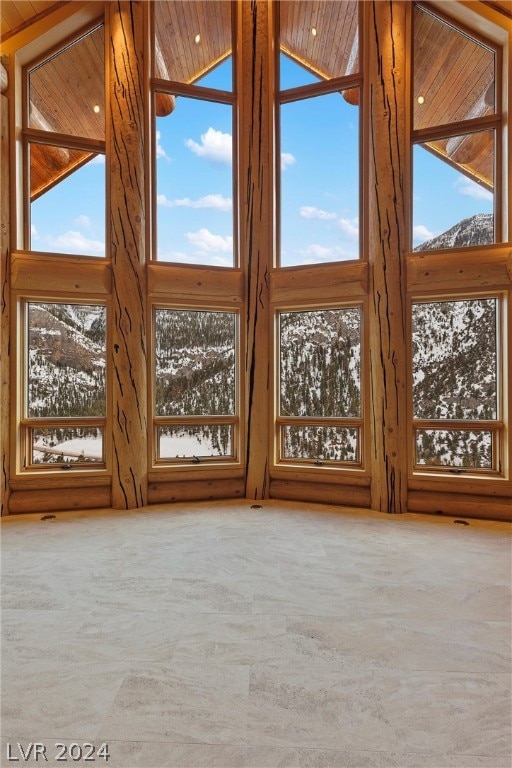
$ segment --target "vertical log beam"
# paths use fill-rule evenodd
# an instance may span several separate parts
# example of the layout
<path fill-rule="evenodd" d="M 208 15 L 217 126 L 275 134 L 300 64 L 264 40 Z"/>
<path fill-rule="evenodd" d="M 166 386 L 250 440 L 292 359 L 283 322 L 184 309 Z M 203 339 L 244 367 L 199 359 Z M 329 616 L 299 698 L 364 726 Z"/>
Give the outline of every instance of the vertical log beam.
<path fill-rule="evenodd" d="M 372 510 L 392 513 L 406 512 L 407 496 L 406 342 L 405 321 L 405 218 L 404 159 L 406 155 L 405 113 L 406 91 L 406 3 L 401 0 L 373 0 L 368 7 L 369 35 L 368 66 L 369 94 L 369 238 L 370 284 L 369 318 L 370 344 Z"/>
<path fill-rule="evenodd" d="M 0 334 L 0 471 L 0 507 L 2 516 L 9 513 L 9 437 L 10 419 L 9 398 L 10 376 L 10 282 L 9 278 L 10 264 L 10 238 L 9 191 L 10 187 L 9 156 L 9 101 L 6 93 L 8 82 L 7 73 L 4 66 L 0 63 L 1 73 L 0 120 L 0 147 L 1 151 L 0 168 L 1 181 L 0 188 L 0 309 L 1 313 Z"/>
<path fill-rule="evenodd" d="M 145 170 L 144 113 L 144 23 L 142 2 L 120 1 L 105 4 L 109 20 L 109 79 L 110 127 L 107 143 L 110 163 L 110 231 L 113 289 L 112 360 L 113 384 L 113 454 L 112 507 L 118 509 L 136 508 L 147 504 L 147 371 L 144 178 Z"/>
<path fill-rule="evenodd" d="M 239 109 L 239 132 L 240 240 L 241 263 L 244 268 L 246 301 L 245 316 L 246 347 L 245 366 L 246 497 L 253 499 L 267 498 L 269 494 L 269 398 L 270 394 L 269 353 L 269 273 L 273 251 L 273 179 L 271 159 L 273 155 L 273 75 L 274 65 L 271 27 L 273 6 L 266 0 L 249 0 L 238 4 L 238 23 L 240 51 L 238 77 Z"/>

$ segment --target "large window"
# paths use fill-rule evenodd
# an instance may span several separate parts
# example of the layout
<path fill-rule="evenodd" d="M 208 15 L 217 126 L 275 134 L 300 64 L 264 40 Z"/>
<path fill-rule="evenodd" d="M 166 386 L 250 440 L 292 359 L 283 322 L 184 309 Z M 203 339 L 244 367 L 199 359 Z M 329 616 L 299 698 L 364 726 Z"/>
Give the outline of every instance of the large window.
<path fill-rule="evenodd" d="M 279 121 L 280 149 L 279 164 L 280 192 L 279 243 L 278 260 L 281 267 L 319 264 L 360 259 L 360 199 L 359 106 L 361 101 L 359 62 L 358 3 L 351 1 L 341 3 L 328 0 L 324 2 L 279 3 L 280 55 L 279 59 L 280 101 Z"/>
<path fill-rule="evenodd" d="M 422 251 L 487 245 L 501 241 L 498 213 L 501 205 L 501 196 L 495 186 L 495 168 L 501 143 L 500 120 L 497 105 L 497 51 L 416 3 L 413 13 L 414 38 L 413 75 L 413 138 L 414 142 L 413 165 L 413 249 Z M 431 64 L 438 61 L 443 63 L 439 68 Z"/>
<path fill-rule="evenodd" d="M 41 301 L 28 301 L 22 305 L 26 344 L 24 358 L 25 380 L 20 464 L 25 469 L 61 469 L 101 467 L 105 465 L 106 372 L 106 306 Z"/>
<path fill-rule="evenodd" d="M 156 463 L 176 462 L 199 463 L 216 459 L 235 459 L 237 451 L 236 431 L 238 427 L 237 381 L 238 377 L 238 318 L 234 312 L 157 308 L 154 312 L 154 368 Z"/>
<path fill-rule="evenodd" d="M 104 35 L 104 26 L 99 25 L 52 56 L 27 69 L 28 103 L 24 134 L 29 173 L 27 181 L 25 247 L 37 252 L 105 256 L 105 138 Z"/>
<path fill-rule="evenodd" d="M 282 462 L 299 461 L 317 465 L 360 465 L 362 460 L 361 361 L 361 311 L 359 307 L 283 312 L 278 313 L 279 343 L 279 413 L 278 418 L 279 440 L 279 458 Z"/>
<path fill-rule="evenodd" d="M 445 469 L 455 474 L 478 471 L 501 471 L 501 444 L 503 425 L 501 417 L 500 349 L 501 303 L 497 297 L 471 299 L 417 302 L 412 307 L 412 353 L 414 441 L 414 462 L 416 468 Z"/>

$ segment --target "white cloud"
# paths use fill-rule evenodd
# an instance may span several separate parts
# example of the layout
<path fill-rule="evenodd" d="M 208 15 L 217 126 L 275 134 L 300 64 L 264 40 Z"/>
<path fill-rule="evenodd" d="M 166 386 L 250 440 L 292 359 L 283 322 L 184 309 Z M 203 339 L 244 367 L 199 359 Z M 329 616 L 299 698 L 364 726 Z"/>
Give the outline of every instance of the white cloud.
<path fill-rule="evenodd" d="M 81 215 L 74 219 L 74 223 L 78 225 L 78 226 L 82 226 L 88 228 L 91 226 L 91 222 L 89 217 L 86 215 Z"/>
<path fill-rule="evenodd" d="M 203 157 L 214 162 L 230 165 L 232 164 L 232 138 L 231 134 L 221 132 L 209 127 L 206 133 L 201 134 L 201 143 L 199 144 L 192 139 L 187 139 L 185 142 L 186 146 L 199 157 Z"/>
<path fill-rule="evenodd" d="M 205 228 L 201 228 L 198 232 L 192 232 L 186 233 L 186 239 L 201 251 L 211 253 L 215 252 L 226 253 L 232 253 L 233 247 L 233 236 L 228 236 L 224 237 L 220 235 L 215 235 Z"/>
<path fill-rule="evenodd" d="M 348 219 L 340 217 L 337 221 L 337 225 L 342 232 L 346 235 L 352 238 L 358 237 L 359 233 L 359 223 L 357 218 L 352 219 Z"/>
<path fill-rule="evenodd" d="M 89 161 L 91 165 L 92 164 L 103 165 L 105 164 L 105 155 L 101 154 L 97 154 L 93 159 Z"/>
<path fill-rule="evenodd" d="M 313 219 L 329 220 L 330 219 L 337 219 L 337 214 L 333 212 L 328 212 L 318 208 L 311 206 L 302 206 L 300 209 L 300 216 L 304 218 Z"/>
<path fill-rule="evenodd" d="M 81 233 L 77 231 L 70 230 L 54 238 L 49 236 L 48 240 L 49 246 L 56 246 L 56 251 L 74 254 L 92 255 L 96 256 L 105 254 L 105 246 L 104 242 L 85 238 Z"/>
<path fill-rule="evenodd" d="M 431 232 L 426 226 L 422 225 L 418 225 L 413 228 L 413 241 L 416 243 L 422 243 L 427 241 L 435 237 L 435 233 Z"/>
<path fill-rule="evenodd" d="M 358 258 L 358 253 L 352 251 L 341 246 L 327 247 L 314 243 L 309 245 L 304 249 L 300 251 L 303 264 L 311 264 L 354 259 Z"/>
<path fill-rule="evenodd" d="M 35 240 L 39 239 L 39 235 L 35 226 L 35 225 L 32 224 L 31 227 L 31 239 Z"/>
<path fill-rule="evenodd" d="M 161 135 L 160 131 L 156 131 L 156 152 L 157 158 L 162 158 L 169 159 L 169 157 L 166 152 L 162 146 L 160 142 Z"/>
<path fill-rule="evenodd" d="M 459 177 L 455 183 L 455 187 L 458 193 L 462 195 L 471 197 L 475 199 L 493 201 L 493 194 L 482 186 L 471 180 L 465 177 Z"/>
<path fill-rule="evenodd" d="M 221 211 L 232 211 L 232 200 L 220 194 L 210 194 L 194 200 L 187 198 L 182 198 L 171 200 L 164 195 L 157 195 L 157 204 L 163 207 L 173 208 L 174 207 L 186 207 L 196 209 L 213 209 Z"/>
<path fill-rule="evenodd" d="M 296 162 L 296 158 L 293 154 L 285 152 L 281 152 L 281 170 L 285 170 Z"/>

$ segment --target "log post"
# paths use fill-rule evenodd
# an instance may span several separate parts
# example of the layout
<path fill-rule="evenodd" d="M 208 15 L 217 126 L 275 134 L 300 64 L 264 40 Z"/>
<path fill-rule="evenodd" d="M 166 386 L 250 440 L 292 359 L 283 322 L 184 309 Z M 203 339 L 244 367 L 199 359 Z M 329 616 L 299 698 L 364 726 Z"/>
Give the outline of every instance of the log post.
<path fill-rule="evenodd" d="M 110 243 L 112 263 L 113 309 L 112 338 L 113 418 L 112 422 L 113 446 L 112 506 L 116 509 L 139 508 L 147 503 L 147 362 L 145 248 L 145 202 L 144 183 L 146 146 L 144 139 L 144 103 L 145 85 L 143 65 L 144 47 L 144 23 L 142 2 L 120 1 L 106 4 L 109 34 L 108 72 L 110 113 L 110 126 L 107 143 L 110 172 Z"/>
<path fill-rule="evenodd" d="M 7 94 L 8 78 L 6 69 L 0 64 L 1 79 L 0 112 L 0 136 L 1 148 L 0 173 L 2 181 L 0 187 L 0 307 L 1 313 L 0 336 L 0 456 L 1 466 L 0 489 L 0 508 L 2 516 L 9 513 L 9 456 L 10 402 L 9 398 L 10 376 L 10 344 L 9 340 L 10 330 L 10 238 L 9 191 L 10 187 L 9 156 L 9 102 Z"/>
<path fill-rule="evenodd" d="M 401 0 L 373 0 L 368 7 L 369 52 L 368 59 L 369 103 L 369 239 L 370 285 L 369 308 L 371 414 L 371 505 L 374 510 L 392 513 L 406 512 L 407 490 L 406 347 L 405 312 L 405 216 L 404 161 L 407 153 L 405 126 L 406 80 L 406 3 Z"/>
<path fill-rule="evenodd" d="M 273 190 L 272 163 L 268 161 L 273 155 L 273 76 L 274 62 L 271 30 L 273 5 L 263 0 L 248 0 L 238 4 L 238 26 L 241 49 L 238 88 L 240 97 L 239 166 L 240 210 L 240 257 L 245 276 L 246 307 L 245 312 L 246 350 L 245 359 L 245 413 L 246 497 L 253 499 L 267 498 L 269 494 L 269 407 L 270 385 L 269 362 L 269 270 L 272 262 L 273 244 Z"/>

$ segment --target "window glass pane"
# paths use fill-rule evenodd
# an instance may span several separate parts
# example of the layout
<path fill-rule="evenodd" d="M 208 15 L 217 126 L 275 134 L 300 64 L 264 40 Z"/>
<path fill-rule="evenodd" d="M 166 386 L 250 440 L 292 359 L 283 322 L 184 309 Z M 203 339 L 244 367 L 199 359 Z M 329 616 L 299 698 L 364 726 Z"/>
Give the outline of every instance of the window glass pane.
<path fill-rule="evenodd" d="M 280 313 L 280 416 L 331 417 L 359 417 L 361 408 L 360 377 L 360 309 L 350 308 Z"/>
<path fill-rule="evenodd" d="M 233 455 L 233 427 L 229 425 L 200 425 L 158 426 L 158 458 L 168 460 L 194 457 L 199 458 L 228 457 Z"/>
<path fill-rule="evenodd" d="M 309 70 L 324 80 L 339 77 L 359 72 L 358 22 L 358 4 L 356 0 L 294 0 L 294 2 L 282 2 L 278 4 L 279 11 L 280 49 L 302 65 L 302 82 L 290 82 L 287 76 L 290 70 L 286 67 L 286 62 L 281 56 L 281 89 L 310 83 Z"/>
<path fill-rule="evenodd" d="M 281 124 L 280 266 L 286 266 L 332 262 L 359 258 L 359 127 L 358 88 L 334 93 L 283 104 L 281 108 Z"/>
<path fill-rule="evenodd" d="M 495 240 L 494 227 L 494 131 L 481 131 L 474 133 L 414 146 L 413 240 L 414 250 L 421 251 L 492 244 Z M 477 171 L 481 171 L 484 175 L 477 176 Z"/>
<path fill-rule="evenodd" d="M 492 433 L 488 431 L 448 430 L 417 430 L 416 435 L 416 461 L 417 465 L 446 466 L 457 468 L 480 469 L 493 469 L 492 450 Z"/>
<path fill-rule="evenodd" d="M 154 66 L 156 78 L 185 83 L 194 83 L 206 72 L 229 56 L 232 50 L 232 27 L 231 16 L 232 4 L 223 0 L 158 0 L 154 2 L 155 14 L 155 37 Z M 225 90 L 232 90 L 232 77 L 221 87 Z"/>
<path fill-rule="evenodd" d="M 100 26 L 30 72 L 29 77 L 29 97 L 30 101 L 29 124 L 30 128 L 101 140 L 105 140 L 105 117 L 104 54 L 104 27 Z"/>
<path fill-rule="evenodd" d="M 494 113 L 495 99 L 495 56 L 494 52 L 422 8 L 414 6 L 414 90 L 413 94 L 414 130 L 477 118 Z"/>
<path fill-rule="evenodd" d="M 355 428 L 346 428 L 331 426 L 283 426 L 283 459 L 315 459 L 319 461 L 359 462 L 359 430 Z"/>
<path fill-rule="evenodd" d="M 483 299 L 422 303 L 414 304 L 412 312 L 413 372 L 413 416 L 420 419 L 497 419 L 497 299 Z"/>
<path fill-rule="evenodd" d="M 67 427 L 65 428 L 36 428 L 31 430 L 32 436 L 32 464 L 79 464 L 104 463 L 103 450 L 103 429 L 95 427 Z"/>
<path fill-rule="evenodd" d="M 235 415 L 235 382 L 236 366 L 235 359 L 236 317 L 234 313 L 227 312 L 157 309 L 155 313 L 155 381 L 156 397 L 155 412 L 157 416 Z"/>
<path fill-rule="evenodd" d="M 233 224 L 232 106 L 188 98 L 180 96 L 176 98 L 174 111 L 169 116 L 156 118 L 157 190 L 157 226 L 158 260 L 229 267 L 234 266 Z"/>
<path fill-rule="evenodd" d="M 102 306 L 50 303 L 28 303 L 27 412 L 28 417 L 96 417 L 105 415 L 105 381 L 106 359 L 105 351 L 106 309 Z"/>
<path fill-rule="evenodd" d="M 105 257 L 105 159 L 103 155 L 95 155 L 62 147 L 32 144 L 30 150 L 31 220 L 30 249 L 36 251 Z"/>

